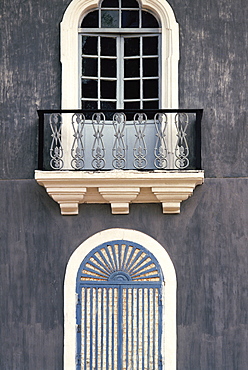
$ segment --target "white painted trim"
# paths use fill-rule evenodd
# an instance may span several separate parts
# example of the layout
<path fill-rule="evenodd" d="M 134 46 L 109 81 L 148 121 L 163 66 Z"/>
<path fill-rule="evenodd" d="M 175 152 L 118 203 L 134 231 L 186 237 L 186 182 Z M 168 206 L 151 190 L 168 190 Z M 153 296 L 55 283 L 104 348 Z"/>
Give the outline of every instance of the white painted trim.
<path fill-rule="evenodd" d="M 79 108 L 79 98 L 78 94 L 79 90 L 79 82 L 78 73 L 79 69 L 78 50 L 78 27 L 82 18 L 89 10 L 98 6 L 98 0 L 73 0 L 66 9 L 61 25 L 61 52 L 62 74 L 62 109 L 75 109 Z M 161 79 L 162 83 L 161 100 L 161 108 L 178 108 L 178 71 L 179 49 L 179 30 L 174 13 L 168 2 L 164 0 L 140 0 L 141 6 L 155 13 L 160 19 L 162 27 L 162 58 Z"/>
<path fill-rule="evenodd" d="M 111 203 L 112 214 L 129 214 L 129 203 L 162 203 L 163 213 L 180 213 L 180 203 L 192 195 L 193 191 L 197 185 L 201 185 L 204 180 L 204 171 L 160 171 L 148 172 L 127 170 L 114 170 L 112 171 L 93 172 L 79 171 L 35 171 L 35 178 L 38 183 L 46 188 L 47 192 L 54 200 L 60 204 L 61 214 L 66 215 L 74 215 L 78 214 L 78 206 L 82 203 Z"/>
<path fill-rule="evenodd" d="M 153 238 L 139 231 L 126 229 L 109 229 L 100 232 L 92 236 L 85 241 L 74 251 L 69 260 L 67 265 L 64 284 L 64 370 L 75 370 L 76 334 L 76 279 L 78 270 L 82 261 L 92 249 L 106 242 L 116 240 L 126 240 L 140 244 L 150 251 L 157 259 L 162 269 L 165 283 L 164 287 L 163 302 L 163 329 L 162 333 L 163 359 L 163 369 L 170 370 L 176 370 L 176 289 L 177 287 L 175 270 L 172 262 L 166 250 Z"/>

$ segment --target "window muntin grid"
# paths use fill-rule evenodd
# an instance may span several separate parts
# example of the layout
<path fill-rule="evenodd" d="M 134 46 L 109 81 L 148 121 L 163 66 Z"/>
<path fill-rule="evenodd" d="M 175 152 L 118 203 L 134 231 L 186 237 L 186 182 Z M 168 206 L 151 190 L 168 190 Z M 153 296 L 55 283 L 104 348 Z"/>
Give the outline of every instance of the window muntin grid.
<path fill-rule="evenodd" d="M 135 0 L 123 1 L 104 0 L 100 8 L 87 14 L 83 20 L 79 29 L 81 57 L 80 74 L 81 98 L 81 108 L 86 109 L 140 109 L 159 108 L 160 88 L 159 78 L 160 72 L 160 31 L 158 22 L 152 14 L 141 9 Z M 132 24 L 130 19 L 136 20 Z"/>

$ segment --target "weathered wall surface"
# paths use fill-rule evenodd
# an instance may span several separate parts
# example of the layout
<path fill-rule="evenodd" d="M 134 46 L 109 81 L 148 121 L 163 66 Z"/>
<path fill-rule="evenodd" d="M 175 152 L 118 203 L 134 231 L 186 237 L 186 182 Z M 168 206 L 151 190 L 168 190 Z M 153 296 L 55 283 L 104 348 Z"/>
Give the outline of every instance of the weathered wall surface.
<path fill-rule="evenodd" d="M 180 26 L 180 104 L 182 108 L 204 108 L 203 131 L 202 139 L 203 149 L 203 166 L 207 177 L 247 176 L 247 130 L 246 123 L 247 95 L 247 46 L 248 41 L 247 18 L 247 0 L 208 0 L 204 1 L 196 0 L 169 0 Z M 1 22 L 0 27 L 1 42 L 2 46 L 0 72 L 2 87 L 0 91 L 0 178 L 33 178 L 33 169 L 37 168 L 37 118 L 36 109 L 60 108 L 60 62 L 59 25 L 69 0 L 38 1 L 38 0 L 14 1 L 1 0 L 0 5 Z"/>
<path fill-rule="evenodd" d="M 248 266 L 247 243 L 248 234 L 247 195 L 248 179 L 207 179 L 204 185 L 196 188 L 194 196 L 183 203 L 180 215 L 163 215 L 160 204 L 142 205 L 130 205 L 130 215 L 111 215 L 110 205 L 81 205 L 79 216 L 61 216 L 58 206 L 34 180 L 8 181 L 0 181 L 0 193 L 6 195 L 0 199 L 0 208 L 6 212 L 1 218 L 0 250 L 1 286 L 0 316 L 1 320 L 0 349 L 0 370 L 27 370 L 31 369 L 54 370 L 62 370 L 63 342 L 63 282 L 66 265 L 71 254 L 85 239 L 99 231 L 107 228 L 120 227 L 134 229 L 144 232 L 158 240 L 167 250 L 176 268 L 178 281 L 178 370 L 245 370 L 248 361 L 247 294 Z"/>
<path fill-rule="evenodd" d="M 243 370 L 247 368 L 248 358 L 248 342 L 247 289 L 248 273 L 247 232 L 248 228 L 247 171 L 247 65 L 248 36 L 247 25 L 247 0 L 184 0 L 169 0 L 180 26 L 180 51 L 181 57 L 179 66 L 180 104 L 181 108 L 204 108 L 202 135 L 203 168 L 207 178 L 204 185 L 196 189 L 193 197 L 182 204 L 181 215 L 163 215 L 159 204 L 143 205 L 130 205 L 130 215 L 111 215 L 109 205 L 82 205 L 78 216 L 61 216 L 58 206 L 32 178 L 37 167 L 37 142 L 38 124 L 37 109 L 60 108 L 61 67 L 60 61 L 59 24 L 70 0 L 0 0 L 0 158 L 0 250 L 0 370 L 62 370 L 63 364 L 63 281 L 66 265 L 71 254 L 85 239 L 103 229 L 115 227 L 132 228 L 144 232 L 158 240 L 166 249 L 175 265 L 178 279 L 178 370 Z"/>

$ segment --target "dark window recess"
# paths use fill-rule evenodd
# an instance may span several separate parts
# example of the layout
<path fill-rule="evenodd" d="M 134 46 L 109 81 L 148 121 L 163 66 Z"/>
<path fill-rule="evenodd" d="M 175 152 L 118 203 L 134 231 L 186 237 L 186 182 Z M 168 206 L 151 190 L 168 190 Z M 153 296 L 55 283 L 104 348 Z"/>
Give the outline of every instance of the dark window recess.
<path fill-rule="evenodd" d="M 129 109 L 131 110 L 136 109 L 140 109 L 140 102 L 138 101 L 134 102 L 125 102 L 124 105 L 124 109 Z"/>
<path fill-rule="evenodd" d="M 102 103 L 101 101 L 101 109 L 104 110 L 115 110 L 116 108 L 116 102 L 103 101 Z M 105 115 L 107 119 L 110 119 L 110 117 L 114 116 L 110 113 L 106 113 Z"/>
<path fill-rule="evenodd" d="M 104 28 L 118 28 L 119 26 L 119 12 L 114 10 L 107 10 L 101 12 L 101 27 Z"/>
<path fill-rule="evenodd" d="M 143 101 L 143 109 L 158 109 L 159 107 L 159 102 L 157 101 Z"/>
<path fill-rule="evenodd" d="M 101 56 L 116 56 L 116 38 L 106 37 L 101 37 Z"/>
<path fill-rule="evenodd" d="M 122 27 L 125 28 L 138 28 L 139 26 L 139 11 L 122 11 Z"/>
<path fill-rule="evenodd" d="M 102 3 L 101 7 L 104 8 L 112 8 L 117 7 L 118 9 L 119 5 L 119 1 L 117 0 L 104 0 Z"/>
<path fill-rule="evenodd" d="M 96 55 L 97 57 L 98 51 L 98 46 L 97 48 L 98 43 L 97 41 L 97 37 L 91 36 L 83 36 L 82 39 L 82 54 L 89 55 Z"/>
<path fill-rule="evenodd" d="M 97 101 L 92 101 L 86 100 L 88 101 L 83 100 L 81 105 L 82 107 L 82 109 L 86 110 L 90 110 L 92 111 L 97 110 Z M 87 112 L 85 114 L 86 118 L 91 118 L 92 114 L 92 112 L 88 113 Z M 88 114 L 88 117 L 87 115 Z"/>
<path fill-rule="evenodd" d="M 82 75 L 85 76 L 97 77 L 98 73 L 98 60 L 95 58 L 83 58 L 82 61 Z"/>
<path fill-rule="evenodd" d="M 85 98 L 96 98 L 97 96 L 97 85 L 98 85 L 97 81 L 93 80 L 82 79 L 82 97 Z"/>
<path fill-rule="evenodd" d="M 142 11 L 142 27 L 145 28 L 159 28 L 159 25 L 155 17 L 151 14 L 145 11 Z"/>
<path fill-rule="evenodd" d="M 98 9 L 87 14 L 84 18 L 81 24 L 81 28 L 98 28 L 99 26 L 99 13 Z"/>
<path fill-rule="evenodd" d="M 114 59 L 101 59 L 101 77 L 116 77 L 116 60 Z"/>
<path fill-rule="evenodd" d="M 123 8 L 138 8 L 139 6 L 137 1 L 135 0 L 123 0 L 121 1 L 122 7 Z"/>
<path fill-rule="evenodd" d="M 138 38 L 133 37 L 135 38 L 125 38 L 124 41 L 124 56 L 138 56 L 140 53 L 140 38 L 136 37 Z"/>
<path fill-rule="evenodd" d="M 152 36 L 154 37 L 143 37 L 143 55 L 157 55 L 158 53 L 158 37 L 156 36 Z"/>
<path fill-rule="evenodd" d="M 101 83 L 101 98 L 106 99 L 115 99 L 116 97 L 116 81 L 105 81 L 103 80 L 99 83 Z"/>
<path fill-rule="evenodd" d="M 126 78 L 135 77 L 139 77 L 140 75 L 140 59 L 127 59 L 129 60 L 124 60 L 124 77 Z"/>
<path fill-rule="evenodd" d="M 144 80 L 143 83 L 143 97 L 144 99 L 149 98 L 157 98 L 158 96 L 158 80 Z"/>
<path fill-rule="evenodd" d="M 158 76 L 158 58 L 145 58 L 147 59 L 143 59 L 143 76 L 146 77 L 150 77 L 154 76 L 154 77 Z"/>
<path fill-rule="evenodd" d="M 140 81 L 138 80 L 133 80 L 131 81 L 124 81 L 124 99 L 139 99 L 140 97 Z"/>

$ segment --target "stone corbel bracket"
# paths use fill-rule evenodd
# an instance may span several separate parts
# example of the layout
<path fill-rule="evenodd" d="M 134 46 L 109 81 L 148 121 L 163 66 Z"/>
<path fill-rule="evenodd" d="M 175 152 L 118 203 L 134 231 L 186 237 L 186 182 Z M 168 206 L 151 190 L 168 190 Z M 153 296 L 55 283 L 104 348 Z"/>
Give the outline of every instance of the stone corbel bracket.
<path fill-rule="evenodd" d="M 162 203 L 163 213 L 180 213 L 180 203 L 192 195 L 193 191 L 197 185 L 201 185 L 204 181 L 204 171 L 157 171 L 149 172 L 113 170 L 113 171 L 94 172 L 76 171 L 35 171 L 35 178 L 38 183 L 46 188 L 47 193 L 60 205 L 62 215 L 77 215 L 79 203 L 111 203 L 112 214 L 129 214 L 129 203 Z"/>

